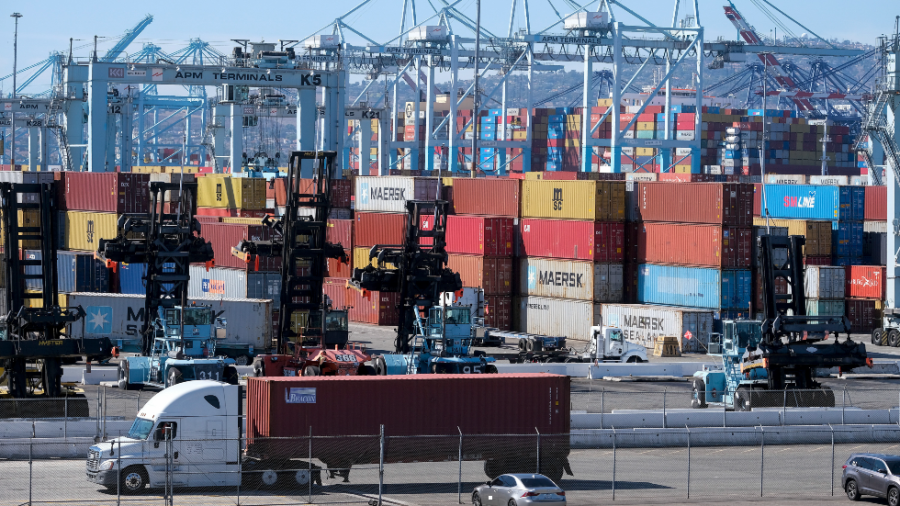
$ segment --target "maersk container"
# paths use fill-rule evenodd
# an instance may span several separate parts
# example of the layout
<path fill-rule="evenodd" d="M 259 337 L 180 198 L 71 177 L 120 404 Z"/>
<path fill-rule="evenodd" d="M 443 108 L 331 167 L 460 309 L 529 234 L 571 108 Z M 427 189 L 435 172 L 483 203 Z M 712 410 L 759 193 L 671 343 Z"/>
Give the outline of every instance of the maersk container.
<path fill-rule="evenodd" d="M 677 336 L 683 351 L 705 352 L 709 342 L 709 337 L 713 330 L 715 316 L 713 311 L 649 305 L 615 304 L 603 304 L 601 308 L 603 325 L 612 326 L 622 329 L 625 339 L 653 350 L 657 338 L 661 336 Z"/>
<path fill-rule="evenodd" d="M 600 312 L 601 305 L 588 301 L 531 296 L 514 298 L 513 311 L 513 328 L 518 331 L 551 336 L 563 336 L 569 339 L 584 341 L 590 340 L 590 327 L 601 325 L 602 318 Z"/>
<path fill-rule="evenodd" d="M 520 262 L 519 291 L 520 295 L 551 297 L 585 300 L 592 300 L 598 302 L 618 302 L 622 301 L 623 273 L 621 264 L 595 264 L 591 262 L 540 258 L 522 258 Z"/>
<path fill-rule="evenodd" d="M 638 268 L 638 280 L 637 301 L 641 303 L 713 309 L 741 309 L 748 308 L 751 301 L 751 274 L 750 270 L 722 271 L 717 269 L 641 264 Z"/>
<path fill-rule="evenodd" d="M 438 178 L 393 176 L 364 176 L 355 178 L 355 210 L 360 211 L 366 211 L 400 213 L 406 213 L 406 200 L 434 200 L 438 198 L 438 191 L 439 183 Z"/>
<path fill-rule="evenodd" d="M 204 265 L 190 265 L 189 297 L 213 299 L 219 298 L 240 299 L 269 299 L 273 301 L 273 307 L 280 307 L 281 274 L 277 272 L 269 272 L 249 271 L 216 267 L 207 270 Z"/>
<path fill-rule="evenodd" d="M 846 287 L 846 274 L 845 267 L 835 266 L 807 266 L 805 272 L 804 280 L 805 296 L 809 299 L 844 299 Z"/>
<path fill-rule="evenodd" d="M 843 300 L 806 299 L 806 312 L 807 316 L 844 316 L 845 312 L 845 301 Z"/>
<path fill-rule="evenodd" d="M 765 185 L 769 214 L 773 218 L 782 218 L 812 220 L 841 220 L 841 203 L 839 187 L 833 186 L 798 185 Z"/>

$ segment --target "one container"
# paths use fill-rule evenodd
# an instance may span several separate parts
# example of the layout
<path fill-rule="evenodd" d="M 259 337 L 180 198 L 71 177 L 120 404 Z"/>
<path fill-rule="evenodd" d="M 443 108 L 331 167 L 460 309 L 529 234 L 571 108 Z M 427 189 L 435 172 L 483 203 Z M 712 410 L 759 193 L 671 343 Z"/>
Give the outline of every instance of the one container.
<path fill-rule="evenodd" d="M 845 266 L 845 294 L 847 298 L 877 299 L 883 300 L 885 296 L 885 284 L 886 268 L 881 266 L 868 266 L 856 265 L 854 266 Z"/>
<path fill-rule="evenodd" d="M 551 336 L 562 336 L 572 340 L 587 341 L 590 337 L 590 327 L 600 325 L 602 320 L 600 312 L 601 305 L 589 301 L 531 296 L 514 298 L 513 311 L 513 328 L 518 331 Z"/>
<path fill-rule="evenodd" d="M 374 267 L 378 267 L 377 259 L 370 259 L 370 254 L 371 248 L 367 247 L 359 247 L 357 248 L 353 248 L 352 253 L 352 264 L 358 268 L 363 269 L 366 265 L 370 265 Z M 396 269 L 395 265 L 391 263 L 386 263 L 383 268 L 390 269 Z M 331 277 L 341 277 L 339 276 L 328 276 Z"/>
<path fill-rule="evenodd" d="M 360 211 L 367 211 L 397 213 L 406 213 L 406 200 L 437 200 L 439 182 L 437 178 L 392 176 L 363 176 L 355 178 L 355 210 Z"/>
<path fill-rule="evenodd" d="M 713 332 L 714 312 L 673 307 L 642 305 L 603 304 L 601 308 L 604 325 L 620 328 L 626 340 L 650 349 L 654 348 L 656 340 L 659 336 L 678 336 L 682 351 L 706 351 L 709 341 L 709 335 Z M 685 335 L 690 331 L 690 339 Z"/>
<path fill-rule="evenodd" d="M 809 178 L 809 185 L 821 185 L 842 186 L 846 186 L 848 183 L 848 176 L 823 175 L 810 175 Z"/>
<path fill-rule="evenodd" d="M 210 174 L 199 178 L 197 202 L 198 207 L 233 209 L 258 210 L 265 209 L 267 184 L 264 178 L 233 178 L 226 175 L 218 175 Z"/>
<path fill-rule="evenodd" d="M 357 290 L 346 288 L 346 280 L 334 282 L 337 278 L 327 278 L 330 282 L 326 282 L 323 287 L 325 294 L 332 298 L 334 308 L 349 307 L 348 316 L 351 321 L 382 326 L 397 325 L 399 321 L 398 316 L 399 294 L 373 291 L 367 292 L 365 296 Z"/>
<path fill-rule="evenodd" d="M 343 180 L 331 179 L 331 206 L 334 208 L 350 208 L 352 192 L 353 188 L 350 180 L 342 179 Z M 283 207 L 287 205 L 287 200 L 286 179 L 282 177 L 278 177 L 269 182 L 267 186 L 272 188 L 267 193 L 267 197 L 275 199 L 275 205 L 279 207 Z M 317 190 L 314 179 L 300 179 L 298 182 L 299 189 L 298 194 L 314 194 Z"/>
<path fill-rule="evenodd" d="M 122 262 L 117 265 L 117 270 L 115 276 L 118 287 L 118 293 L 126 295 L 139 295 L 143 296 L 146 292 L 145 280 L 143 279 L 146 275 L 146 263 L 126 263 Z"/>
<path fill-rule="evenodd" d="M 514 256 L 515 235 L 514 218 L 451 215 L 447 217 L 446 226 L 446 249 L 448 253 L 479 255 L 495 257 L 510 257 Z M 422 230 L 433 230 L 434 222 L 433 216 L 421 216 L 420 223 Z M 433 243 L 431 238 L 421 238 L 420 244 L 429 245 Z"/>
<path fill-rule="evenodd" d="M 640 211 L 643 221 L 657 221 L 687 223 L 716 224 L 748 227 L 752 225 L 753 186 L 739 183 L 689 183 L 675 184 L 663 182 L 641 182 L 640 187 Z"/>
<path fill-rule="evenodd" d="M 447 267 L 453 271 L 459 273 L 463 286 L 480 288 L 484 289 L 486 295 L 511 295 L 513 290 L 513 260 L 509 258 L 497 258 L 472 255 L 448 254 Z"/>
<path fill-rule="evenodd" d="M 520 203 L 520 181 L 516 179 L 456 178 L 453 181 L 453 207 L 456 214 L 499 216 L 514 218 L 519 217 Z"/>
<path fill-rule="evenodd" d="M 326 237 L 326 241 L 335 245 L 340 244 L 344 249 L 348 249 L 352 248 L 352 232 L 354 220 L 350 219 L 329 219 Z"/>
<path fill-rule="evenodd" d="M 874 329 L 883 327 L 883 304 L 881 300 L 863 299 L 849 298 L 845 300 L 845 314 L 851 322 L 851 333 L 871 333 Z"/>
<path fill-rule="evenodd" d="M 839 186 L 840 209 L 840 221 L 864 221 L 865 217 L 865 188 L 858 186 Z"/>
<path fill-rule="evenodd" d="M 333 277 L 348 278 L 352 276 L 353 268 L 353 249 L 344 249 L 344 252 L 349 261 L 345 263 L 337 259 L 331 258 L 327 259 L 327 265 L 326 276 Z"/>
<path fill-rule="evenodd" d="M 203 237 L 211 244 L 214 254 L 215 261 L 217 266 L 237 269 L 263 271 L 278 271 L 281 267 L 281 257 L 273 257 L 257 256 L 249 263 L 232 255 L 232 248 L 238 246 L 242 240 L 259 241 L 265 241 L 273 239 L 273 233 L 271 228 L 261 225 L 249 225 L 218 223 L 203 224 L 202 233 Z"/>
<path fill-rule="evenodd" d="M 865 186 L 865 208 L 864 219 L 867 220 L 884 222 L 887 218 L 887 186 Z"/>
<path fill-rule="evenodd" d="M 149 211 L 149 174 L 102 172 L 60 172 L 61 180 L 58 185 L 59 201 L 59 209 L 116 213 L 145 213 Z"/>
<path fill-rule="evenodd" d="M 484 304 L 485 304 L 484 321 L 486 326 L 497 328 L 501 330 L 512 330 L 512 297 L 507 295 L 490 295 L 485 297 Z"/>
<path fill-rule="evenodd" d="M 797 220 L 789 219 L 779 219 L 769 218 L 769 226 L 788 228 L 788 235 L 799 235 L 805 237 L 804 255 L 808 256 L 830 256 L 832 253 L 832 222 L 828 221 Z M 766 219 L 757 217 L 752 221 L 755 226 L 765 227 L 766 223 Z"/>
<path fill-rule="evenodd" d="M 98 292 L 105 293 L 110 291 L 110 279 L 109 270 L 104 262 L 94 257 L 93 253 L 88 254 L 68 251 L 57 251 L 57 283 L 59 292 Z"/>
<path fill-rule="evenodd" d="M 56 180 L 60 173 L 48 172 L 32 172 L 10 171 L 0 171 L 0 182 L 16 183 L 21 184 L 56 184 Z M 28 194 L 20 195 L 18 201 L 22 203 L 39 203 L 39 193 Z"/>
<path fill-rule="evenodd" d="M 519 255 L 524 256 L 558 258 L 599 262 L 621 262 L 624 257 L 624 223 L 569 220 L 532 219 L 520 219 L 519 228 L 520 245 Z"/>
<path fill-rule="evenodd" d="M 638 270 L 638 282 L 637 299 L 639 303 L 644 303 L 712 309 L 748 309 L 751 302 L 751 275 L 749 270 L 731 271 L 723 271 L 715 269 L 647 264 L 640 264 Z"/>
<path fill-rule="evenodd" d="M 402 245 L 405 239 L 407 218 L 405 214 L 391 213 L 378 213 L 356 212 L 354 228 L 354 247 L 370 247 L 376 245 Z"/>
<path fill-rule="evenodd" d="M 595 264 L 591 262 L 540 258 L 522 258 L 520 262 L 519 295 L 565 298 L 601 302 L 620 302 L 622 298 L 623 271 L 621 265 Z"/>
<path fill-rule="evenodd" d="M 780 218 L 815 220 L 837 220 L 841 218 L 841 203 L 839 187 L 831 186 L 797 185 L 766 185 L 768 208 L 771 217 Z"/>
<path fill-rule="evenodd" d="M 114 239 L 118 234 L 117 224 L 119 215 L 111 213 L 84 211 L 68 211 L 59 213 L 59 227 L 60 239 L 58 243 L 62 249 L 89 251 L 97 251 L 100 239 Z"/>
<path fill-rule="evenodd" d="M 843 299 L 845 296 L 845 267 L 833 266 L 807 266 L 805 270 L 804 280 L 805 294 L 806 298 L 811 299 Z"/>
<path fill-rule="evenodd" d="M 726 268 L 747 268 L 751 267 L 752 241 L 752 230 L 748 227 L 644 222 L 640 227 L 640 233 L 638 237 L 638 262 L 703 267 Z"/>
<path fill-rule="evenodd" d="M 526 218 L 541 218 L 620 222 L 625 221 L 625 181 L 571 181 L 549 180 L 526 180 L 522 183 L 522 202 L 521 217 Z"/>
<path fill-rule="evenodd" d="M 754 310 L 758 312 L 764 311 L 765 295 L 763 288 L 763 271 L 761 270 L 754 271 L 755 277 L 755 282 L 753 287 L 754 295 Z M 790 292 L 787 281 L 783 278 L 777 276 L 774 280 L 775 290 L 775 295 L 786 295 Z"/>
<path fill-rule="evenodd" d="M 834 222 L 832 230 L 832 251 L 835 257 L 847 257 L 858 258 L 863 256 L 863 224 L 859 222 Z"/>
<path fill-rule="evenodd" d="M 210 299 L 219 298 L 240 299 L 244 298 L 257 299 L 272 299 L 276 308 L 280 306 L 281 276 L 280 272 L 262 272 L 216 267 L 208 269 L 201 265 L 190 265 L 189 297 Z"/>
<path fill-rule="evenodd" d="M 806 314 L 809 316 L 843 316 L 845 313 L 845 300 L 839 300 L 811 299 L 806 299 Z"/>
<path fill-rule="evenodd" d="M 751 259 L 754 268 L 759 267 L 759 237 L 766 235 L 785 237 L 789 235 L 787 227 L 769 226 L 770 227 L 754 225 L 753 230 L 753 234 Z M 775 251 L 775 263 L 781 265 L 787 260 L 787 252 L 780 248 Z"/>

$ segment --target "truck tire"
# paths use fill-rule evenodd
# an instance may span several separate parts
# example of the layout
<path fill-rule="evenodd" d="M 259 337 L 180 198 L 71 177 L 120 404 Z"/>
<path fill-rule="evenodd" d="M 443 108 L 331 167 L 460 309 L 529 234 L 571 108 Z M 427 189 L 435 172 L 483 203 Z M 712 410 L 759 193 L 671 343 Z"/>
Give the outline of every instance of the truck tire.
<path fill-rule="evenodd" d="M 526 339 L 525 342 L 525 351 L 532 352 L 534 351 L 534 341 L 531 339 Z"/>
<path fill-rule="evenodd" d="M 691 405 L 692 409 L 701 409 L 709 407 L 706 401 L 706 391 L 705 393 L 706 386 L 704 381 L 699 378 L 694 378 L 693 383 Z"/>
<path fill-rule="evenodd" d="M 640 363 L 644 361 L 639 357 L 639 356 L 633 355 L 627 359 L 626 363 Z"/>
<path fill-rule="evenodd" d="M 245 355 L 240 355 L 235 358 L 235 365 L 240 366 L 245 366 L 249 364 L 251 360 L 249 356 Z"/>
<path fill-rule="evenodd" d="M 279 473 L 275 470 L 271 469 L 265 469 L 260 472 L 259 477 L 260 484 L 264 487 L 274 487 L 278 482 L 279 477 Z"/>
<path fill-rule="evenodd" d="M 237 371 L 235 367 L 231 365 L 226 365 L 223 374 L 223 378 L 225 382 L 231 385 L 237 385 L 239 382 L 239 376 Z"/>
<path fill-rule="evenodd" d="M 375 361 L 375 366 L 377 375 L 384 376 L 388 374 L 386 363 L 383 357 L 378 357 Z"/>
<path fill-rule="evenodd" d="M 883 341 L 885 337 L 885 333 L 883 329 L 877 328 L 872 331 L 871 342 L 874 345 L 882 346 L 884 345 Z"/>
<path fill-rule="evenodd" d="M 485 368 L 485 373 L 488 374 L 498 374 L 498 369 L 495 365 L 491 364 L 488 364 Z"/>
<path fill-rule="evenodd" d="M 752 407 L 750 403 L 751 399 L 751 391 L 744 387 L 738 387 L 734 395 L 734 411 L 751 411 Z"/>
<path fill-rule="evenodd" d="M 887 339 L 888 345 L 892 347 L 896 347 L 900 346 L 900 332 L 896 329 L 892 329 L 887 332 Z"/>
<path fill-rule="evenodd" d="M 124 360 L 119 363 L 118 374 L 118 380 L 117 385 L 120 390 L 129 390 L 129 383 L 128 378 L 129 374 L 128 367 L 128 360 Z"/>
<path fill-rule="evenodd" d="M 526 347 L 527 345 L 527 339 L 519 339 L 518 344 L 518 348 L 522 351 L 527 351 Z"/>
<path fill-rule="evenodd" d="M 166 386 L 169 387 L 179 384 L 183 382 L 183 375 L 180 369 L 174 367 L 168 370 Z"/>
<path fill-rule="evenodd" d="M 147 473 L 143 466 L 136 465 L 127 467 L 121 472 L 119 488 L 123 495 L 133 495 L 143 492 L 149 481 Z"/>
<path fill-rule="evenodd" d="M 321 370 L 319 366 L 318 366 L 311 365 L 306 367 L 303 371 L 303 376 L 320 376 L 321 374 Z"/>
<path fill-rule="evenodd" d="M 363 376 L 374 376 L 378 375 L 376 367 L 370 363 L 365 363 L 360 365 L 357 374 Z"/>

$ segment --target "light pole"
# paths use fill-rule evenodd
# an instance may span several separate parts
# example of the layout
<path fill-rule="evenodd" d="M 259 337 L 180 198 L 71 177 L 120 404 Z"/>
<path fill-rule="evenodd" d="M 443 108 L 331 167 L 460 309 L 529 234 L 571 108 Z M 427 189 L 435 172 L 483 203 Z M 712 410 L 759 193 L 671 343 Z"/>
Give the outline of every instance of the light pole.
<path fill-rule="evenodd" d="M 19 13 L 15 12 L 10 16 L 15 19 L 14 40 L 14 46 L 13 81 L 12 98 L 16 98 L 16 85 L 17 62 L 17 36 L 18 20 L 23 16 Z M 11 165 L 10 170 L 16 170 L 15 163 L 15 147 L 16 127 L 15 123 L 16 117 L 16 112 L 15 104 L 13 104 L 11 123 L 11 152 L 10 159 Z"/>
<path fill-rule="evenodd" d="M 480 40 L 481 8 L 481 0 L 476 0 L 476 7 L 477 10 L 476 17 L 475 53 L 474 72 L 474 90 L 473 113 L 473 129 L 472 152 L 472 163 L 470 177 L 473 178 L 477 176 L 476 171 L 480 164 L 478 151 L 480 122 L 479 111 L 480 104 L 479 85 L 479 74 Z"/>

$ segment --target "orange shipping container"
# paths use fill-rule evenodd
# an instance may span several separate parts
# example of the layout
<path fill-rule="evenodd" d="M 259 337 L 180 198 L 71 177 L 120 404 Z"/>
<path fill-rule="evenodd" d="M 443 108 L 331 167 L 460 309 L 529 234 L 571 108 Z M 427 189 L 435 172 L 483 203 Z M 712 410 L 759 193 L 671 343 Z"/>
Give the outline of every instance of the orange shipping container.
<path fill-rule="evenodd" d="M 885 282 L 886 268 L 882 266 L 868 266 L 854 265 L 852 266 L 845 266 L 845 277 L 846 283 L 845 294 L 847 298 L 858 298 L 883 300 L 885 295 Z"/>
<path fill-rule="evenodd" d="M 460 274 L 463 286 L 480 288 L 484 289 L 486 295 L 511 295 L 513 287 L 512 279 L 513 267 L 513 260 L 509 258 L 495 258 L 471 255 L 448 254 L 448 268 Z"/>

